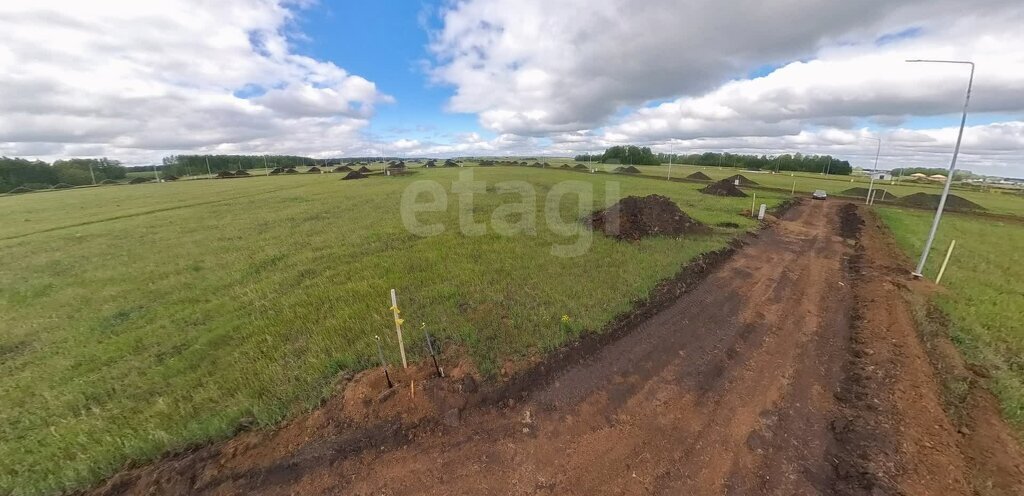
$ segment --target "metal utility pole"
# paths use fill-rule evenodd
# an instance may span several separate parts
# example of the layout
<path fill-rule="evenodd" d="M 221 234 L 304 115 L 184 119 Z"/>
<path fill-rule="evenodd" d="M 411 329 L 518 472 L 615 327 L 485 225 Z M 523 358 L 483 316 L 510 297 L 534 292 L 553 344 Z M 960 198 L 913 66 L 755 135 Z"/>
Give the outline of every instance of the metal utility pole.
<path fill-rule="evenodd" d="M 830 155 L 830 157 L 829 161 L 825 169 L 822 174 L 826 176 L 827 176 L 833 159 Z"/>
<path fill-rule="evenodd" d="M 264 159 L 265 170 L 266 174 L 264 174 L 269 176 L 269 174 L 270 170 L 267 163 L 267 157 L 265 153 L 263 157 Z"/>
<path fill-rule="evenodd" d="M 951 162 L 941 198 L 938 205 L 929 234 L 916 269 L 913 275 L 917 277 L 922 277 L 924 267 L 942 216 L 943 211 L 954 176 L 958 155 L 960 148 L 972 89 L 975 64 L 970 61 L 938 60 L 913 59 L 906 62 L 914 63 L 938 63 L 970 65 L 970 74 L 965 99 L 963 106 L 961 122 Z"/>
<path fill-rule="evenodd" d="M 869 204 L 873 190 L 874 174 L 877 169 L 877 165 L 879 157 L 880 151 L 881 139 L 872 137 L 865 137 L 862 139 L 868 139 L 877 141 L 876 155 L 873 167 L 869 184 L 868 195 L 867 193 L 865 204 Z"/>
<path fill-rule="evenodd" d="M 89 165 L 89 170 L 91 175 L 92 185 L 96 184 L 95 176 L 92 163 L 90 160 Z"/>
<path fill-rule="evenodd" d="M 672 163 L 673 156 L 670 152 L 669 157 L 669 164 L 667 180 L 671 181 L 671 177 Z"/>
<path fill-rule="evenodd" d="M 212 178 L 212 171 L 210 167 L 208 155 L 207 157 L 206 155 L 205 160 L 208 171 L 208 173 Z"/>

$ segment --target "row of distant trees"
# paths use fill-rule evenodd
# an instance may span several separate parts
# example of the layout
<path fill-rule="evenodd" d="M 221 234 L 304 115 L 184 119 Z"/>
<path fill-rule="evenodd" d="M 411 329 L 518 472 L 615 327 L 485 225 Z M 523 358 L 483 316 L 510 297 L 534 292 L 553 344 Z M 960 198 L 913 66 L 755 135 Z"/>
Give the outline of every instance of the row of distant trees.
<path fill-rule="evenodd" d="M 629 145 L 627 146 L 614 146 L 606 149 L 604 153 L 600 155 L 582 154 L 575 157 L 575 161 L 588 162 L 594 162 L 620 164 L 641 165 L 661 165 L 658 157 L 653 153 L 649 147 L 640 147 Z"/>
<path fill-rule="evenodd" d="M 616 163 L 642 165 L 659 165 L 670 163 L 710 166 L 734 167 L 752 170 L 766 170 L 812 172 L 826 172 L 837 175 L 848 175 L 853 172 L 853 168 L 848 161 L 836 159 L 828 155 L 819 155 L 787 154 L 771 157 L 764 155 L 750 155 L 708 152 L 700 154 L 655 154 L 647 147 L 631 146 L 617 146 L 609 148 L 602 154 L 582 154 L 575 157 L 576 161 L 587 162 Z"/>
<path fill-rule="evenodd" d="M 106 179 L 118 180 L 126 177 L 127 169 L 118 161 L 105 158 L 95 159 L 76 158 L 56 161 L 51 164 L 43 161 L 18 158 L 0 157 L 0 193 L 22 186 L 34 189 L 47 188 L 58 184 L 83 185 L 98 183 Z"/>
<path fill-rule="evenodd" d="M 751 170 L 793 171 L 798 172 L 823 173 L 827 171 L 829 175 L 849 175 L 854 171 L 849 161 L 837 159 L 829 155 L 821 155 L 787 154 L 771 157 L 764 155 L 751 155 L 707 152 L 700 154 L 659 154 L 659 160 L 666 162 L 670 160 L 674 163 L 708 166 L 736 167 Z"/>
<path fill-rule="evenodd" d="M 220 171 L 230 171 L 259 168 L 284 166 L 291 167 L 303 165 L 324 164 L 322 160 L 315 160 L 308 157 L 284 155 L 173 155 L 163 158 L 162 165 L 158 167 L 163 173 L 181 176 L 206 174 L 211 171 L 214 175 Z M 143 170 L 153 170 L 151 166 Z"/>

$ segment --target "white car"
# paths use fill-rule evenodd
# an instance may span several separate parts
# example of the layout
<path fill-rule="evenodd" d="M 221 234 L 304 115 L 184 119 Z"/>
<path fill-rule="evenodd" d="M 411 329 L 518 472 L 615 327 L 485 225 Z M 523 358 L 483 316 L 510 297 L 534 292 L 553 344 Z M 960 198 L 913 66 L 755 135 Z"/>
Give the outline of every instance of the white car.
<path fill-rule="evenodd" d="M 819 200 L 824 200 L 828 197 L 825 190 L 818 189 L 820 190 L 815 190 L 812 194 L 812 199 Z"/>

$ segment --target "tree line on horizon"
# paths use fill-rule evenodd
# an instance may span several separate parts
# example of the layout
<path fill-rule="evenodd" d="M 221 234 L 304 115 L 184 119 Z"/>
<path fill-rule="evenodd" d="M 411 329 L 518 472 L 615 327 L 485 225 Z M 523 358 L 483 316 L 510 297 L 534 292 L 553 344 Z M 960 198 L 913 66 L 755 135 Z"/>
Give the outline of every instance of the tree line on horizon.
<path fill-rule="evenodd" d="M 0 192 L 7 192 L 15 188 L 24 187 L 30 189 L 47 189 L 59 184 L 78 186 L 99 183 L 105 180 L 120 180 L 126 177 L 127 169 L 118 161 L 105 158 L 94 159 L 88 158 L 76 158 L 57 160 L 51 164 L 40 160 L 30 160 L 22 158 L 0 157 Z"/>
<path fill-rule="evenodd" d="M 764 155 L 752 155 L 708 152 L 700 154 L 677 154 L 653 153 L 649 147 L 639 147 L 631 145 L 610 147 L 603 154 L 582 154 L 574 157 L 575 161 L 639 165 L 663 165 L 667 163 L 707 166 L 733 167 L 754 170 L 766 170 L 827 173 L 831 175 L 850 175 L 854 169 L 847 160 L 839 160 L 829 155 L 819 155 L 787 154 L 771 157 Z"/>

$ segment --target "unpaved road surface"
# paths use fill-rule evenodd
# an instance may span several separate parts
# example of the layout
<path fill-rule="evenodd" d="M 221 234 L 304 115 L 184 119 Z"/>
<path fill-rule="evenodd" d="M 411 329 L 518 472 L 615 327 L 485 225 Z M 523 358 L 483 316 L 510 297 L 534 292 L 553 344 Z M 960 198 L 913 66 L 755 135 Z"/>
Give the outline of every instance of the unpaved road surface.
<path fill-rule="evenodd" d="M 808 202 L 789 211 L 775 226 L 764 231 L 698 285 L 618 339 L 512 401 L 451 411 L 440 420 L 410 430 L 386 421 L 354 434 L 324 419 L 322 411 L 303 422 L 316 428 L 285 427 L 301 434 L 259 436 L 182 456 L 115 478 L 96 493 L 170 494 L 521 495 L 858 494 L 971 494 L 968 461 L 961 455 L 956 431 L 943 414 L 936 384 L 906 306 L 888 307 L 901 290 L 878 273 L 866 278 L 864 247 L 855 242 L 860 228 L 856 207 L 830 202 Z M 345 407 L 330 403 L 321 410 Z"/>
<path fill-rule="evenodd" d="M 815 494 L 829 491 L 832 480 L 829 423 L 851 330 L 847 320 L 851 301 L 843 263 L 850 249 L 838 234 L 838 216 L 832 204 L 814 203 L 796 209 L 774 229 L 766 231 L 693 290 L 579 367 L 572 368 L 508 412 L 470 417 L 458 428 L 387 453 L 369 454 L 309 473 L 298 483 L 312 492 L 347 494 Z"/>

